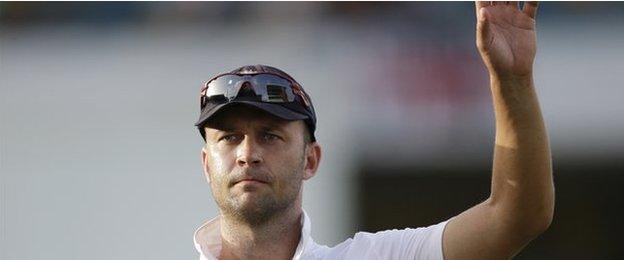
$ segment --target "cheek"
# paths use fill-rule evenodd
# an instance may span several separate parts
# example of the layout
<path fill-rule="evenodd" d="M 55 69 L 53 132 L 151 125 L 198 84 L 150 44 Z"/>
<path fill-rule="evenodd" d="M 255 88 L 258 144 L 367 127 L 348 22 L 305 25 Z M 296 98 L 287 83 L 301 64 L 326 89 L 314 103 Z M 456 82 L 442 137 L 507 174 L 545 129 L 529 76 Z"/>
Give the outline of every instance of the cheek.
<path fill-rule="evenodd" d="M 213 151 L 210 151 L 207 157 L 207 161 L 206 166 L 209 173 L 213 182 L 217 182 L 221 181 L 224 177 L 226 175 L 230 172 L 232 168 L 231 168 L 233 164 L 231 159 L 228 159 L 227 155 Z"/>
<path fill-rule="evenodd" d="M 270 162 L 266 164 L 271 168 L 271 172 L 277 176 L 275 176 L 276 184 L 276 189 L 282 191 L 293 188 L 292 186 L 296 183 L 302 181 L 303 177 L 303 167 L 302 163 L 303 151 L 292 149 L 287 149 L 276 153 L 273 153 L 266 158 L 265 159 Z"/>

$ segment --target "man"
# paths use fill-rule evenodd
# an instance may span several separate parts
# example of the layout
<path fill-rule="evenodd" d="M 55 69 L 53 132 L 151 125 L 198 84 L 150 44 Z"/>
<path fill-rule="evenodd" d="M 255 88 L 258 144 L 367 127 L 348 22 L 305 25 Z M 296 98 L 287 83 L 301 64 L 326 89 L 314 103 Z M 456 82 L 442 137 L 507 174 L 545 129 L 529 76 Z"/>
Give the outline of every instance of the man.
<path fill-rule="evenodd" d="M 313 177 L 319 165 L 322 152 L 314 137 L 316 117 L 310 98 L 295 80 L 283 71 L 269 66 L 246 66 L 214 78 L 202 89 L 201 102 L 202 111 L 197 125 L 206 142 L 202 152 L 203 168 L 220 212 L 218 217 L 206 223 L 195 232 L 195 242 L 202 259 L 503 259 L 510 258 L 549 226 L 553 216 L 554 196 L 549 145 L 533 82 L 532 66 L 536 50 L 535 19 L 537 3 L 528 1 L 520 10 L 517 3 L 503 2 L 477 2 L 477 46 L 490 75 L 490 83 L 496 119 L 496 131 L 491 193 L 487 200 L 444 222 L 424 228 L 385 231 L 372 234 L 362 232 L 332 248 L 316 244 L 310 237 L 310 221 L 302 208 L 302 186 L 304 181 Z"/>

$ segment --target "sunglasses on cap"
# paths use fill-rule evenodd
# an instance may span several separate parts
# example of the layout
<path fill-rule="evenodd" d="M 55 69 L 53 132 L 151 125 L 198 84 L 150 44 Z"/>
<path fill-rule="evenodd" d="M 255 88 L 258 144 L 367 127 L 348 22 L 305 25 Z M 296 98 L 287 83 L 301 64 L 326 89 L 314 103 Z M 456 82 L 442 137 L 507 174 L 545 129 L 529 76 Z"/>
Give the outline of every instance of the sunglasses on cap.
<path fill-rule="evenodd" d="M 277 75 L 267 73 L 263 73 L 248 75 L 243 75 L 227 73 L 217 76 L 205 83 L 200 92 L 200 106 L 203 110 L 209 100 L 216 98 L 224 98 L 229 102 L 233 100 L 238 96 L 240 91 L 246 86 L 263 102 L 272 103 L 281 103 L 294 102 L 296 95 L 300 97 L 306 107 L 310 108 L 310 102 L 300 86 L 295 82 Z"/>

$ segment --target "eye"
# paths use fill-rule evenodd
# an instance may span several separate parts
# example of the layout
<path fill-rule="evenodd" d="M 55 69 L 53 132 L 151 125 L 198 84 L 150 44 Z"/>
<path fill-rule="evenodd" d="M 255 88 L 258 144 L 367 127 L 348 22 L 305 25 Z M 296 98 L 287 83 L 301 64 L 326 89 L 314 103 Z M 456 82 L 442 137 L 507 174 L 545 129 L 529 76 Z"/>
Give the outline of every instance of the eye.
<path fill-rule="evenodd" d="M 270 133 L 264 133 L 263 135 L 263 139 L 267 141 L 273 141 L 281 139 L 280 136 Z"/>
<path fill-rule="evenodd" d="M 236 142 L 239 138 L 239 136 L 234 134 L 228 134 L 230 135 L 225 135 L 220 138 L 219 137 L 219 141 L 232 142 Z"/>

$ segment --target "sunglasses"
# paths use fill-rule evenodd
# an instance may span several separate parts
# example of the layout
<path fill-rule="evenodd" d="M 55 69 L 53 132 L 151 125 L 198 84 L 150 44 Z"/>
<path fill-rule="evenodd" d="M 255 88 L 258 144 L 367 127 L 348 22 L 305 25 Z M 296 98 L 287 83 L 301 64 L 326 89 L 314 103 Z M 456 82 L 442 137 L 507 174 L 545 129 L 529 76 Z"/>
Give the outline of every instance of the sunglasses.
<path fill-rule="evenodd" d="M 200 107 L 203 109 L 209 100 L 216 98 L 226 98 L 228 103 L 237 97 L 243 86 L 248 86 L 262 102 L 275 103 L 295 102 L 295 95 L 300 97 L 306 107 L 310 107 L 310 102 L 300 86 L 295 82 L 277 75 L 266 73 L 249 75 L 223 74 L 217 76 L 205 83 L 200 92 Z"/>

